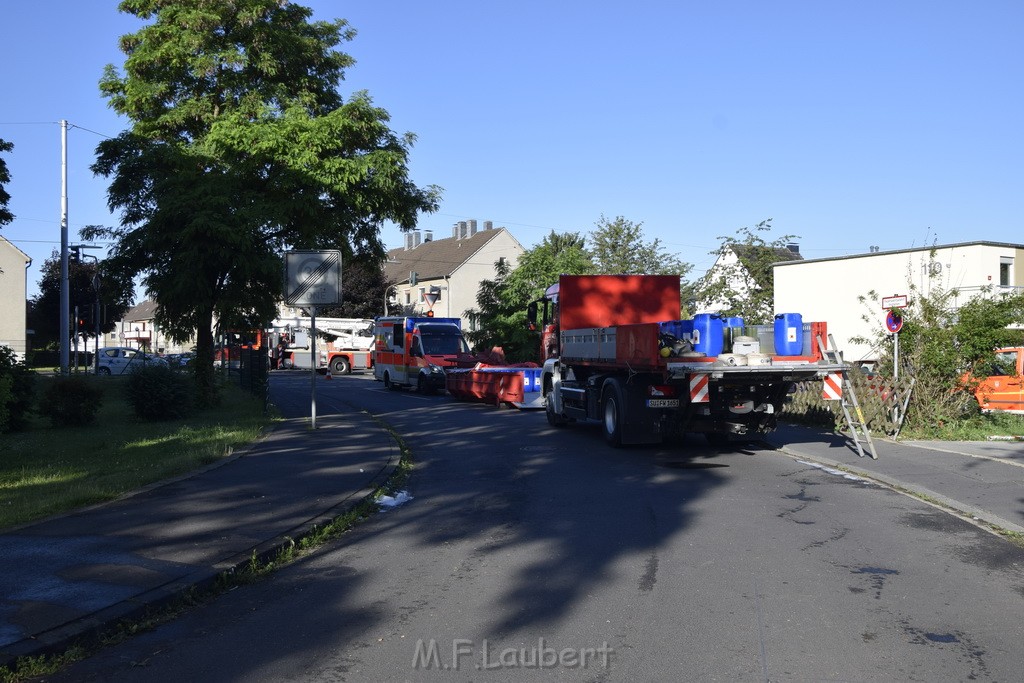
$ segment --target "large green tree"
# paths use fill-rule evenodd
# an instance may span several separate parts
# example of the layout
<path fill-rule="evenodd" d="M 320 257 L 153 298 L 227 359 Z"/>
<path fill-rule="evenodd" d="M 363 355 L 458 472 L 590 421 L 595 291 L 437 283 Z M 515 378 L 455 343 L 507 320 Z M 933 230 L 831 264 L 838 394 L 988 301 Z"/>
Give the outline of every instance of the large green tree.
<path fill-rule="evenodd" d="M 123 0 L 119 9 L 151 23 L 120 40 L 126 58 L 122 71 L 108 65 L 99 86 L 113 109 L 131 121 L 131 129 L 99 144 L 95 172 L 110 179 L 109 207 L 121 213 L 119 227 L 92 229 L 84 238 L 112 237 L 111 261 L 124 272 L 141 274 L 143 284 L 159 304 L 158 321 L 170 337 L 182 340 L 197 334 L 197 379 L 204 399 L 213 399 L 213 320 L 228 328 L 255 328 L 272 319 L 282 286 L 280 253 L 288 249 L 340 249 L 346 262 L 356 256 L 381 260 L 386 254 L 378 232 L 386 220 L 406 231 L 415 226 L 419 213 L 437 210 L 439 187 L 419 188 L 410 181 L 406 162 L 415 136 L 394 134 L 388 127 L 389 115 L 361 91 L 344 100 L 337 88 L 353 58 L 333 48 L 355 36 L 344 20 L 312 22 L 309 8 L 281 0 Z"/>
<path fill-rule="evenodd" d="M 638 274 L 679 275 L 684 278 L 692 267 L 665 249 L 659 239 L 646 241 L 643 231 L 643 224 L 631 222 L 620 215 L 611 221 L 602 215 L 589 237 L 592 257 L 597 274 Z"/>
<path fill-rule="evenodd" d="M 12 221 L 14 217 L 8 207 L 10 199 L 10 195 L 5 188 L 10 181 L 11 177 L 5 160 L 0 156 L 0 226 L 6 225 Z M 13 150 L 13 144 L 0 138 L 0 153 L 5 152 L 9 152 Z"/>

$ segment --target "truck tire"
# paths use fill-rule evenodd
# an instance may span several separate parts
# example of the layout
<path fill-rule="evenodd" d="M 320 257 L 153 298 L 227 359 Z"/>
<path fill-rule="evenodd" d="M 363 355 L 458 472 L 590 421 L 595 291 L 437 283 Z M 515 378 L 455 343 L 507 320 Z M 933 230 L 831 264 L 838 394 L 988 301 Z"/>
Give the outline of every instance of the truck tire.
<path fill-rule="evenodd" d="M 343 356 L 338 356 L 333 359 L 331 363 L 331 369 L 333 374 L 341 375 L 344 374 L 350 374 L 352 369 L 351 364 L 347 358 Z"/>
<path fill-rule="evenodd" d="M 617 380 L 612 379 L 607 382 L 602 393 L 601 411 L 602 417 L 602 429 L 606 442 L 613 447 L 620 447 L 622 443 L 622 426 L 625 415 L 625 403 L 623 393 Z"/>
<path fill-rule="evenodd" d="M 554 404 L 552 400 L 550 400 L 550 392 L 545 398 L 545 407 L 547 420 L 550 425 L 557 428 L 563 427 L 567 424 L 568 420 L 565 416 L 555 413 Z"/>
<path fill-rule="evenodd" d="M 383 383 L 385 388 L 391 390 L 397 390 L 397 386 L 392 380 L 389 372 L 385 370 L 383 377 Z"/>
<path fill-rule="evenodd" d="M 435 388 L 429 378 L 422 373 L 418 374 L 416 390 L 418 394 L 429 395 L 435 393 Z"/>

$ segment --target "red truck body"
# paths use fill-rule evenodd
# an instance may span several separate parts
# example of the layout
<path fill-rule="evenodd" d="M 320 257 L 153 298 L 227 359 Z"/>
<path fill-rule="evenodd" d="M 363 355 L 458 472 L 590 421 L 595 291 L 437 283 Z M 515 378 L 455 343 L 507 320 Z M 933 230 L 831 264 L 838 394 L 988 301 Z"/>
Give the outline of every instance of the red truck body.
<path fill-rule="evenodd" d="M 827 377 L 845 371 L 845 365 L 824 360 L 814 337 L 828 338 L 825 323 L 808 323 L 803 356 L 778 356 L 770 351 L 710 356 L 685 349 L 688 341 L 673 334 L 687 327 L 680 319 L 679 276 L 597 275 L 561 277 L 557 288 L 551 287 L 544 299 L 545 363 L 541 379 L 549 423 L 560 427 L 572 419 L 601 420 L 606 439 L 614 445 L 658 442 L 671 432 L 702 432 L 714 441 L 755 439 L 774 428 L 782 406 L 796 382 Z M 531 322 L 535 322 L 537 306 L 531 305 Z M 761 337 L 764 330 L 750 329 Z"/>

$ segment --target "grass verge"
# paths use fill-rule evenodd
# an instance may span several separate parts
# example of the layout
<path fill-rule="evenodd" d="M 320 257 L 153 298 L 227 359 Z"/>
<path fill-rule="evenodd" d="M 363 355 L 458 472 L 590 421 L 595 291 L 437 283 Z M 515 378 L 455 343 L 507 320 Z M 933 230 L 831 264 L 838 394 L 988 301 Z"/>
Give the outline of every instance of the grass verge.
<path fill-rule="evenodd" d="M 124 377 L 91 378 L 103 391 L 102 403 L 95 424 L 83 427 L 52 427 L 47 420 L 36 417 L 27 431 L 0 435 L 0 531 L 52 515 L 113 499 L 157 481 L 193 470 L 224 458 L 236 448 L 254 441 L 273 419 L 264 414 L 263 404 L 233 384 L 224 385 L 220 405 L 185 418 L 156 422 L 140 420 L 133 415 L 124 398 Z M 51 376 L 39 376 L 36 395 L 42 395 Z"/>

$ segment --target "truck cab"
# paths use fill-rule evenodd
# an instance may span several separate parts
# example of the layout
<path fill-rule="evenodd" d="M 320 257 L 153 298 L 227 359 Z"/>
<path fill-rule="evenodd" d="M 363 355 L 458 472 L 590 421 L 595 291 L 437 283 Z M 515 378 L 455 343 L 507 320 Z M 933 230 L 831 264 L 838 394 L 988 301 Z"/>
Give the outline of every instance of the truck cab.
<path fill-rule="evenodd" d="M 979 382 L 975 389 L 975 396 L 983 411 L 1001 411 L 1024 415 L 1024 347 L 1004 347 L 996 350 L 991 374 Z"/>

